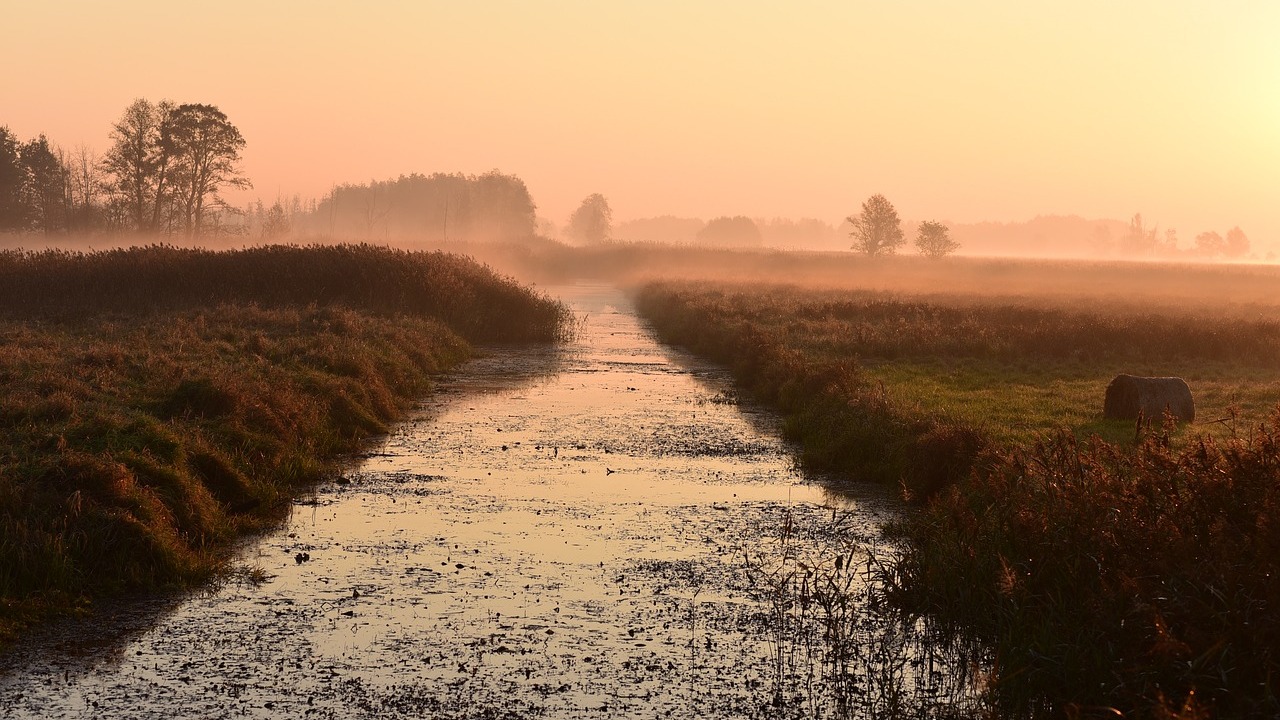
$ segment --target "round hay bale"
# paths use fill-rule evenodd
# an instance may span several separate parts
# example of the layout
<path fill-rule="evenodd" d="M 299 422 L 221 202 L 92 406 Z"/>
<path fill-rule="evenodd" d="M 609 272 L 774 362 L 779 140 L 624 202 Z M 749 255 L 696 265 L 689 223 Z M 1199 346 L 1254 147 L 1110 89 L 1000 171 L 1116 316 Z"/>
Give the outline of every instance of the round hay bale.
<path fill-rule="evenodd" d="M 1111 381 L 1106 390 L 1104 405 L 1104 417 L 1108 419 L 1120 419 L 1133 420 L 1138 418 L 1140 413 L 1146 419 L 1156 421 L 1162 418 L 1166 409 L 1180 421 L 1191 422 L 1195 417 L 1195 407 L 1189 386 L 1183 379 L 1176 377 L 1142 377 L 1120 374 Z"/>

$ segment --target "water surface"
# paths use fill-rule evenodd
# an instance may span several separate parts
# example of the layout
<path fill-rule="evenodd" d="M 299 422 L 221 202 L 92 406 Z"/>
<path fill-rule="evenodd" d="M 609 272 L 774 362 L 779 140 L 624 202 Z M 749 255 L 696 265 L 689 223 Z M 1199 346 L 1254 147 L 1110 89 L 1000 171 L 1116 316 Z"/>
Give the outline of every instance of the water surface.
<path fill-rule="evenodd" d="M 816 716 L 845 713 L 822 697 L 817 642 L 783 638 L 777 627 L 803 615 L 789 596 L 802 580 L 796 568 L 833 559 L 828 542 L 837 528 L 842 542 L 875 543 L 879 525 L 896 511 L 881 495 L 837 499 L 796 469 L 772 415 L 737 399 L 722 371 L 657 343 L 621 293 L 607 286 L 553 288 L 583 319 L 581 335 L 563 348 L 494 348 L 447 379 L 410 419 L 380 441 L 343 477 L 299 499 L 285 527 L 248 544 L 237 564 L 268 579 L 252 583 L 248 573 L 211 590 L 167 603 L 133 603 L 55 630 L 10 659 L 0 683 L 0 706 L 13 717 L 556 717 Z"/>

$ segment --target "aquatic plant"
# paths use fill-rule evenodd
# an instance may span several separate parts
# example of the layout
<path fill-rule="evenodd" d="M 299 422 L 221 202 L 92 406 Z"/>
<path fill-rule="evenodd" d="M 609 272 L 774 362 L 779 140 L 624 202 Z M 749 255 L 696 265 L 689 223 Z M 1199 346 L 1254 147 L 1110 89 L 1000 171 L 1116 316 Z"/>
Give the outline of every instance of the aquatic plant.
<path fill-rule="evenodd" d="M 899 550 L 870 536 L 850 521 L 853 515 L 833 508 L 828 518 L 812 515 L 797 517 L 794 508 L 787 507 L 779 519 L 778 535 L 737 551 L 749 593 L 761 609 L 759 616 L 771 653 L 772 688 L 770 702 L 777 714 L 811 718 L 897 718 L 977 715 L 983 706 L 975 675 L 971 670 L 971 648 L 952 643 L 927 621 L 887 600 L 886 570 Z"/>

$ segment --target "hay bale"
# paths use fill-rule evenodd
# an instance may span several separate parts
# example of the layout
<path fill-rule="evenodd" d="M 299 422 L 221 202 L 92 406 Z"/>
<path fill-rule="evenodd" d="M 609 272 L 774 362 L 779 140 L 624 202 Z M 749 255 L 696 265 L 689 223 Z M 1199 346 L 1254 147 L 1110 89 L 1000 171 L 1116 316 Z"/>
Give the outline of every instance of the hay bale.
<path fill-rule="evenodd" d="M 1179 420 L 1190 422 L 1194 420 L 1195 414 L 1194 402 L 1189 387 L 1183 379 L 1176 377 L 1142 377 L 1120 374 L 1111 381 L 1106 390 L 1104 405 L 1104 418 L 1135 420 L 1140 414 L 1146 419 L 1159 422 L 1167 408 Z"/>

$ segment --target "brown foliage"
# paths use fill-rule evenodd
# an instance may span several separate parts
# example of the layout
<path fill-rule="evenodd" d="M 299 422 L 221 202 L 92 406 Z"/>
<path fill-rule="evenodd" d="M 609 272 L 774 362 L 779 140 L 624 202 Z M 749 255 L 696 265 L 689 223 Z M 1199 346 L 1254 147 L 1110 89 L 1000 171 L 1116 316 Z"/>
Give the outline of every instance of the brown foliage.
<path fill-rule="evenodd" d="M 104 594 L 196 582 L 220 568 L 230 538 L 278 521 L 294 491 L 336 472 L 340 459 L 397 417 L 429 387 L 432 377 L 471 353 L 463 337 L 493 340 L 553 340 L 568 310 L 467 260 L 445 255 L 408 254 L 360 246 L 331 248 L 272 248 L 222 253 L 158 247 L 84 255 L 70 253 L 0 254 L 0 530 L 0 636 L 35 615 Z"/>

